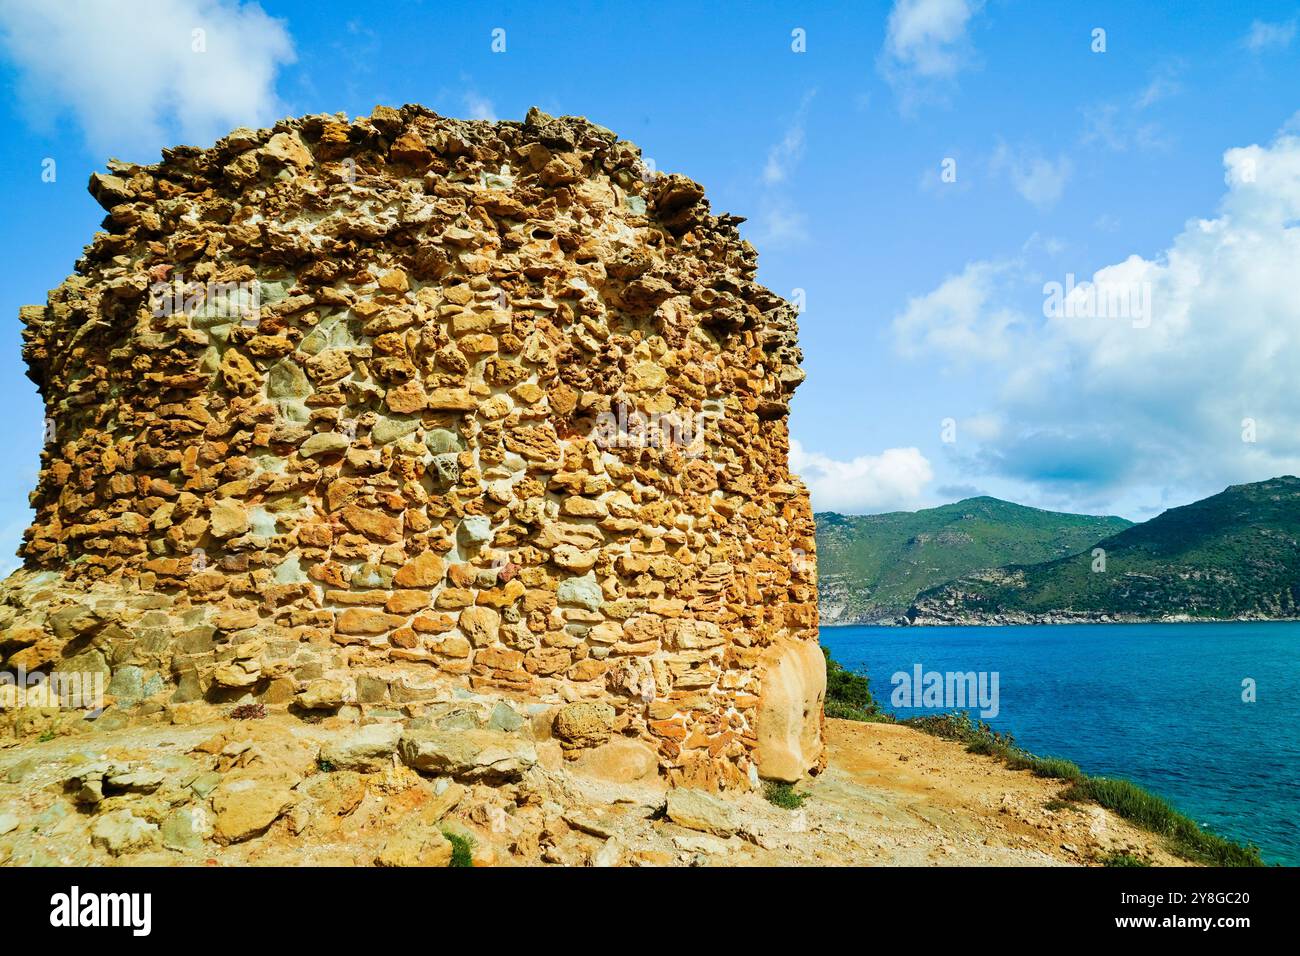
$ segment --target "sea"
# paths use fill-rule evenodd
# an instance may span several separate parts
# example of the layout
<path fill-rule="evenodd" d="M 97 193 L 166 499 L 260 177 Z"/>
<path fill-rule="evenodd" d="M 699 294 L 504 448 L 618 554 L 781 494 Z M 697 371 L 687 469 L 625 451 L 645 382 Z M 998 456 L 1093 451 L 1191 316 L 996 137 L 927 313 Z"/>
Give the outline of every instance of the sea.
<path fill-rule="evenodd" d="M 906 686 L 893 675 L 931 672 L 984 674 L 988 690 L 996 673 L 998 714 L 985 720 L 993 730 L 1013 734 L 1016 744 L 1034 754 L 1072 759 L 1089 775 L 1124 777 L 1143 785 L 1207 828 L 1241 842 L 1258 846 L 1266 863 L 1300 866 L 1300 622 L 1234 622 L 963 627 L 846 626 L 821 628 L 820 640 L 839 664 L 869 677 L 873 694 L 884 709 L 902 717 L 949 711 L 951 706 L 910 706 L 924 701 L 899 695 L 903 708 L 890 703 L 895 690 Z M 978 719 L 979 705 L 965 707 Z"/>

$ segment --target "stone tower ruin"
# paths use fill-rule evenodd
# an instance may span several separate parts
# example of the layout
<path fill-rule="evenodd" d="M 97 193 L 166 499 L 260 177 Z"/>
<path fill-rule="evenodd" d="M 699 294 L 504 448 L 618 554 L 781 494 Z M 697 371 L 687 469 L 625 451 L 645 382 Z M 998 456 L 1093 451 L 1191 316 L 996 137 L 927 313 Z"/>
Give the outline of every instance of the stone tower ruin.
<path fill-rule="evenodd" d="M 794 308 L 755 282 L 756 256 L 731 215 L 713 216 L 696 182 L 648 169 L 636 147 L 589 121 L 531 111 L 524 122 L 462 122 L 411 105 L 362 117 L 311 115 L 258 131 L 238 129 L 209 149 L 175 147 L 150 167 L 113 163 L 89 185 L 108 215 L 71 276 L 42 305 L 23 308 L 24 355 L 46 405 L 46 444 L 20 569 L 2 587 L 0 650 L 6 669 L 102 672 L 114 706 L 259 703 L 291 709 L 418 712 L 433 703 L 487 696 L 514 702 L 575 761 L 593 749 L 635 743 L 672 781 L 723 788 L 798 777 L 820 765 L 824 671 L 817 641 L 814 527 L 806 488 L 787 470 L 789 399 L 802 377 Z"/>

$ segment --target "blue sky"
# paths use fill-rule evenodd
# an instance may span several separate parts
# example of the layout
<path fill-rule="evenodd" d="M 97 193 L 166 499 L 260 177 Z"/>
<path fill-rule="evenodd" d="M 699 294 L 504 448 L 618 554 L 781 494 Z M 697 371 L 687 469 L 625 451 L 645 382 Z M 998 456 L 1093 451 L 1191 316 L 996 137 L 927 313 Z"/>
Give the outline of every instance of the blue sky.
<path fill-rule="evenodd" d="M 982 492 L 1044 507 L 1144 517 L 1237 483 L 1300 470 L 1300 302 L 1294 293 L 1300 218 L 1300 3 L 1222 4 L 917 0 L 857 3 L 563 4 L 387 3 L 369 12 L 356 3 L 208 0 L 122 3 L 7 1 L 0 7 L 0 74 L 6 113 L 0 149 L 7 215 L 0 222 L 9 275 L 0 290 L 0 439 L 11 461 L 0 478 L 0 565 L 18 545 L 37 466 L 43 410 L 19 358 L 18 306 L 39 301 L 66 276 L 103 216 L 84 186 L 109 155 L 151 163 L 167 143 L 208 143 L 236 125 L 267 125 L 280 116 L 420 102 L 451 116 L 521 120 L 528 107 L 587 116 L 639 144 L 659 170 L 685 173 L 705 185 L 714 209 L 750 217 L 742 230 L 760 251 L 760 279 L 787 298 L 804 290 L 801 338 L 808 378 L 793 403 L 794 465 L 811 484 L 816 507 L 861 512 L 923 507 Z M 1149 293 L 1145 318 L 1044 315 L 1044 286 L 1073 276 Z M 504 30 L 505 52 L 493 52 L 495 29 Z"/>

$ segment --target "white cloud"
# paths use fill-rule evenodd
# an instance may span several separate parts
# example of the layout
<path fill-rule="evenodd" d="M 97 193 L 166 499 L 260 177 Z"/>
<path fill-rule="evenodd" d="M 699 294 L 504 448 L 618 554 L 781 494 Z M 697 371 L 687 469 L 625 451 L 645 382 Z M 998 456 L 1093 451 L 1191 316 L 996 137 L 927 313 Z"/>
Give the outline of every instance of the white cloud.
<path fill-rule="evenodd" d="M 1269 50 L 1278 50 L 1288 48 L 1296 35 L 1297 25 L 1296 19 L 1284 22 L 1274 23 L 1258 20 L 1253 21 L 1250 30 L 1242 42 L 1247 49 L 1257 53 Z"/>
<path fill-rule="evenodd" d="M 792 169 L 803 156 L 805 141 L 805 122 L 808 110 L 816 91 L 812 90 L 805 94 L 799 108 L 781 140 L 770 149 L 763 173 L 763 182 L 769 186 L 778 184 L 786 180 Z"/>
<path fill-rule="evenodd" d="M 892 321 L 895 341 L 902 354 L 914 356 L 927 352 L 936 352 L 958 360 L 1001 360 L 1009 356 L 1011 334 L 1022 321 L 1019 314 L 998 299 L 1004 295 L 1007 276 L 1018 270 L 1015 263 L 974 262 L 968 265 L 961 274 L 947 277 L 937 288 L 922 296 L 910 299 L 906 309 Z"/>
<path fill-rule="evenodd" d="M 464 94 L 464 102 L 467 113 L 467 118 L 473 120 L 484 120 L 496 123 L 498 119 L 493 103 L 488 99 L 472 91 Z"/>
<path fill-rule="evenodd" d="M 20 71 L 21 95 L 35 123 L 61 112 L 70 113 L 79 124 L 91 151 L 144 160 L 178 138 L 205 146 L 237 126 L 264 126 L 278 117 L 281 107 L 274 90 L 278 68 L 294 59 L 293 46 L 283 21 L 268 17 L 257 4 L 226 0 L 8 0 L 0 6 L 0 43 Z"/>
<path fill-rule="evenodd" d="M 792 440 L 789 458 L 790 469 L 802 478 L 808 487 L 815 510 L 854 514 L 914 508 L 918 506 L 925 486 L 933 480 L 933 472 L 929 462 L 916 447 L 887 449 L 877 456 L 860 456 L 848 461 L 840 461 L 820 453 L 805 451 L 797 440 Z"/>
<path fill-rule="evenodd" d="M 1144 110 L 1163 100 L 1176 95 L 1182 90 L 1182 85 L 1176 78 L 1177 68 L 1166 66 L 1153 74 L 1149 83 L 1137 95 L 1134 101 L 1134 107 L 1138 110 Z"/>
<path fill-rule="evenodd" d="M 1110 103 L 1094 104 L 1083 108 L 1083 129 L 1079 140 L 1084 146 L 1100 145 L 1116 152 L 1125 152 L 1131 149 L 1145 151 L 1165 148 L 1170 144 L 1160 125 L 1142 118 L 1135 102 L 1133 106 Z"/>
<path fill-rule="evenodd" d="M 1300 297 L 1297 293 L 1295 263 L 1300 260 L 1300 136 L 1281 134 L 1269 145 L 1229 149 L 1224 155 L 1226 190 L 1214 218 L 1190 220 L 1162 254 L 1150 260 L 1136 255 L 1098 270 L 1090 281 L 1150 297 L 1146 317 L 1043 316 L 1041 296 L 1024 274 L 996 263 L 975 262 L 925 296 L 912 300 L 893 325 L 904 350 L 977 356 L 988 379 L 1002 382 L 995 404 L 1007 426 L 981 450 L 981 461 L 1000 475 L 1085 498 L 1108 488 L 1145 488 L 1145 500 L 1185 500 L 1231 483 L 1300 472 L 1300 405 L 1294 380 L 1300 365 Z M 1242 442 L 1242 419 L 1256 421 L 1257 442 Z"/>
<path fill-rule="evenodd" d="M 753 221 L 752 239 L 761 250 L 803 244 L 808 238 L 807 217 L 789 198 L 786 192 L 786 182 L 803 156 L 805 141 L 805 123 L 810 105 L 817 92 L 814 88 L 804 94 L 792 119 L 781 139 L 770 150 L 761 175 L 762 188 L 757 200 L 758 212 Z"/>
<path fill-rule="evenodd" d="M 962 436 L 967 436 L 982 441 L 987 441 L 999 438 L 1003 433 L 1005 424 L 999 416 L 985 413 L 973 415 L 958 422 L 958 427 Z"/>
<path fill-rule="evenodd" d="M 1023 198 L 1041 210 L 1049 209 L 1060 199 L 1072 170 L 1072 165 L 1067 157 L 1062 155 L 1055 160 L 1048 159 L 1031 150 L 1023 149 L 1013 149 L 1002 143 L 997 148 L 990 163 L 994 173 L 1005 173 L 1018 193 Z"/>
<path fill-rule="evenodd" d="M 1148 111 L 1155 105 L 1180 93 L 1183 87 L 1177 76 L 1186 68 L 1181 60 L 1170 60 L 1154 68 L 1146 85 L 1136 92 L 1083 107 L 1083 130 L 1080 138 L 1084 145 L 1099 144 L 1120 153 L 1130 149 L 1147 150 L 1164 148 L 1169 145 L 1169 139 L 1158 122 L 1152 120 Z"/>
<path fill-rule="evenodd" d="M 802 123 L 798 122 L 790 126 L 782 140 L 769 151 L 768 159 L 763 172 L 764 183 L 775 184 L 784 181 L 788 175 L 791 166 L 801 158 L 804 145 L 804 129 Z"/>
<path fill-rule="evenodd" d="M 954 75 L 963 66 L 960 46 L 965 41 L 968 22 L 982 4 L 968 0 L 896 0 L 888 19 L 886 43 L 886 53 L 896 62 L 920 76 L 945 78 Z"/>
<path fill-rule="evenodd" d="M 972 18 L 983 7 L 983 0 L 896 0 L 887 20 L 887 34 L 879 62 L 880 70 L 902 98 L 904 109 L 909 108 L 919 100 L 943 90 L 970 61 L 971 55 L 967 29 Z"/>

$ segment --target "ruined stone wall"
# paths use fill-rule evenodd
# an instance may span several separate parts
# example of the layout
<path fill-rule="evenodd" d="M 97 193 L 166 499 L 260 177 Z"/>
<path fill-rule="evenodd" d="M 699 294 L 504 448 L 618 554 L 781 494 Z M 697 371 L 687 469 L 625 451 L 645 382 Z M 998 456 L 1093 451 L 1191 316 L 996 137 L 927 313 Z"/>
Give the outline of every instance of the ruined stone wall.
<path fill-rule="evenodd" d="M 25 357 L 47 405 L 47 442 L 20 571 L 7 583 L 0 644 L 7 666 L 104 668 L 120 695 L 221 702 L 248 698 L 309 708 L 417 707 L 452 688 L 559 707 L 553 730 L 570 756 L 619 736 L 644 742 L 674 780 L 725 786 L 752 781 L 756 755 L 778 776 L 796 777 L 819 759 L 820 723 L 813 522 L 805 488 L 787 471 L 789 395 L 801 380 L 794 309 L 754 281 L 757 255 L 738 235 L 736 217 L 711 215 L 700 186 L 680 175 L 653 175 L 634 146 L 588 121 L 530 112 L 525 122 L 460 122 L 411 105 L 354 120 L 326 115 L 283 121 L 272 130 L 237 130 L 210 149 L 174 148 L 155 166 L 112 165 L 90 188 L 109 214 L 72 275 L 39 307 L 23 308 Z"/>

